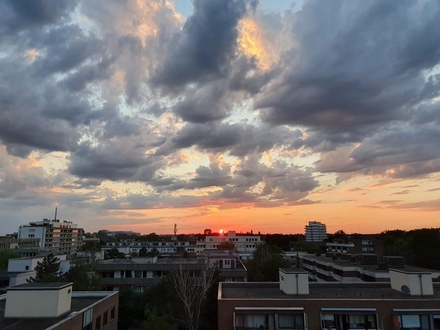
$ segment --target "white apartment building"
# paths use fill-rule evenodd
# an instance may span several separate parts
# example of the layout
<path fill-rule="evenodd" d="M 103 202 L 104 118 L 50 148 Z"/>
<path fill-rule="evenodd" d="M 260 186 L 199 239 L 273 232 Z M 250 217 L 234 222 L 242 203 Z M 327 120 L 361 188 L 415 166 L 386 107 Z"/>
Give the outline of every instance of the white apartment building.
<path fill-rule="evenodd" d="M 35 222 L 31 222 L 27 225 L 23 225 L 19 227 L 18 235 L 18 239 L 24 239 L 35 238 L 39 239 L 40 249 L 54 252 L 55 253 L 59 252 L 69 254 L 67 253 L 75 252 L 80 246 L 81 248 L 84 235 L 84 230 L 81 228 L 77 228 L 77 225 L 70 221 L 51 220 L 43 219 L 43 221 Z"/>
<path fill-rule="evenodd" d="M 237 251 L 240 253 L 245 253 L 243 252 L 251 253 L 255 251 L 257 246 L 262 243 L 260 236 L 256 235 L 237 235 L 235 231 L 228 231 L 227 233 L 218 236 L 210 235 L 206 236 L 204 242 L 197 242 L 197 248 L 201 250 L 206 249 L 217 249 L 222 242 L 229 242 L 234 243 L 236 252 Z"/>
<path fill-rule="evenodd" d="M 305 231 L 306 241 L 309 242 L 321 242 L 327 238 L 326 227 L 326 225 L 320 222 L 314 221 L 309 221 L 309 224 L 305 226 Z"/>

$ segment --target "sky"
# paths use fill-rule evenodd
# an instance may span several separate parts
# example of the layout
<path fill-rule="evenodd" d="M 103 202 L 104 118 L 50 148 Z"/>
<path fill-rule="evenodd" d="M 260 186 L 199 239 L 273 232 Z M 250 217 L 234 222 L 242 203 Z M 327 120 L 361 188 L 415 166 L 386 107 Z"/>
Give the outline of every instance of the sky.
<path fill-rule="evenodd" d="M 436 0 L 305 1 L 209 0 L 5 0 L 0 2 L 0 195 L 0 234 L 16 232 L 21 224 L 53 217 L 56 206 L 59 218 L 75 222 L 89 233 L 102 229 L 164 234 L 172 232 L 175 223 L 180 233 L 199 233 L 205 228 L 268 233 L 303 233 L 308 220 L 325 222 L 329 232 L 374 233 L 392 229 L 409 229 L 440 226 L 440 2 Z"/>

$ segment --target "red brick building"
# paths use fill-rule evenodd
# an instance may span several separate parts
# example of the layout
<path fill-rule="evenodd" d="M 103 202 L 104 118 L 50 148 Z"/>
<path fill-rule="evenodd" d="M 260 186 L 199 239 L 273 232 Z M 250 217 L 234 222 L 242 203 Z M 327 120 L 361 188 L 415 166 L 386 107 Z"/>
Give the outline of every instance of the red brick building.
<path fill-rule="evenodd" d="M 432 283 L 431 273 L 411 272 L 399 270 L 391 270 L 391 283 L 309 283 L 307 271 L 293 269 L 280 269 L 280 282 L 272 283 L 220 283 L 218 295 L 218 329 L 225 330 L 296 329 L 331 329 L 336 330 L 359 329 L 394 330 L 415 329 L 440 330 L 440 287 L 438 283 Z"/>
<path fill-rule="evenodd" d="M 29 283 L 10 287 L 5 295 L 0 296 L 0 329 L 17 330 L 41 330 L 45 329 L 56 330 L 70 330 L 74 329 L 89 330 L 117 330 L 119 296 L 119 292 L 95 292 L 91 291 L 83 292 L 72 292 L 72 283 Z"/>

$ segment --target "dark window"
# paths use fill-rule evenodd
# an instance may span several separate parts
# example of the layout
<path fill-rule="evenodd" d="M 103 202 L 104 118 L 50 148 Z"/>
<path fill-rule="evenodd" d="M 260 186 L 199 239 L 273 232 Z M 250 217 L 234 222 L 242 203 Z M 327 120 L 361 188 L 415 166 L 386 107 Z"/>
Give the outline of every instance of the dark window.
<path fill-rule="evenodd" d="M 93 309 L 91 308 L 83 313 L 83 330 L 90 330 L 92 329 L 93 313 Z"/>
<path fill-rule="evenodd" d="M 96 330 L 100 330 L 101 328 L 101 316 L 100 316 L 96 318 L 96 322 L 95 327 Z"/>
<path fill-rule="evenodd" d="M 106 326 L 108 322 L 108 311 L 106 311 L 103 316 L 103 326 Z"/>
<path fill-rule="evenodd" d="M 114 320 L 115 316 L 115 308 L 114 306 L 111 310 L 110 317 L 111 320 Z"/>

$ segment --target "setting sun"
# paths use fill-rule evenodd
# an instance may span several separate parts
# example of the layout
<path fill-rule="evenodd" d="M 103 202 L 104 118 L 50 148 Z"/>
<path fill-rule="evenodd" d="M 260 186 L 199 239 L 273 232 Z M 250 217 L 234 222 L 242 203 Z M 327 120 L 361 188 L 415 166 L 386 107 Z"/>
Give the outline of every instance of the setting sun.
<path fill-rule="evenodd" d="M 223 228 L 222 230 L 221 228 L 219 231 L 220 234 L 223 234 L 224 232 Z"/>

